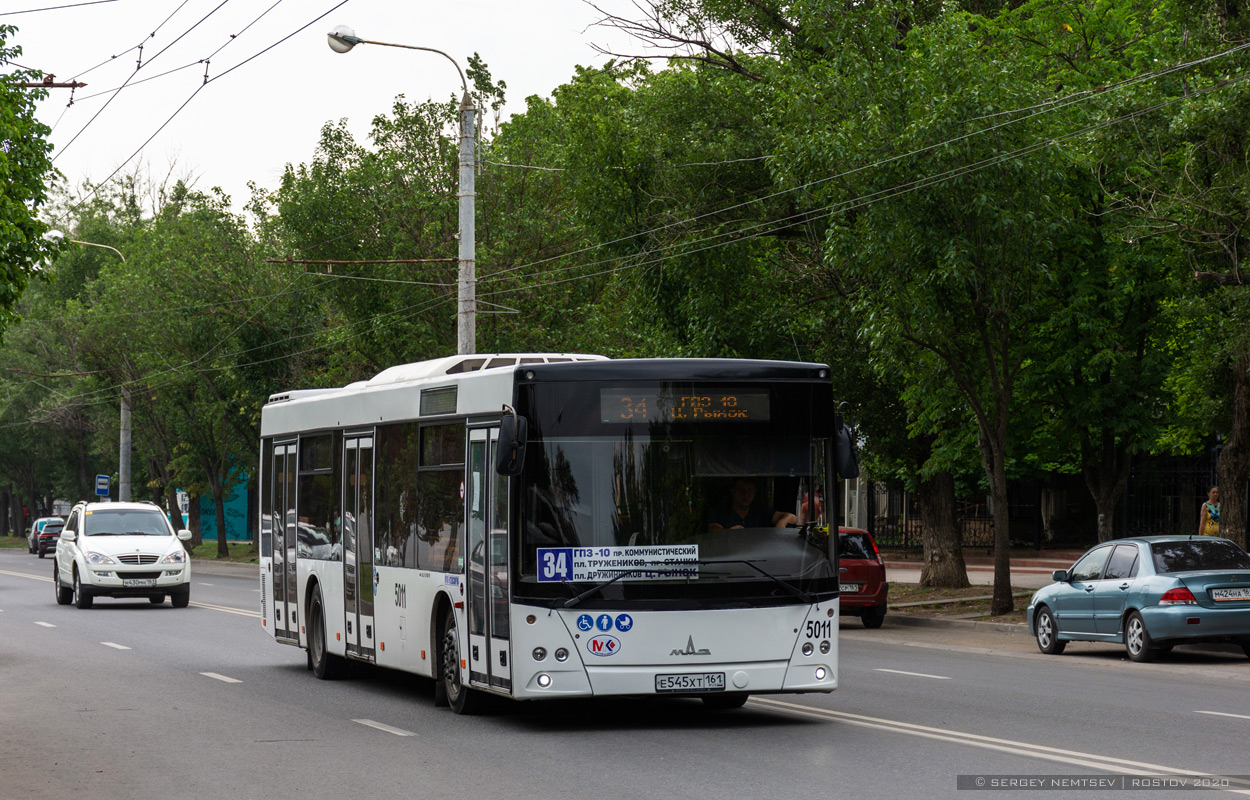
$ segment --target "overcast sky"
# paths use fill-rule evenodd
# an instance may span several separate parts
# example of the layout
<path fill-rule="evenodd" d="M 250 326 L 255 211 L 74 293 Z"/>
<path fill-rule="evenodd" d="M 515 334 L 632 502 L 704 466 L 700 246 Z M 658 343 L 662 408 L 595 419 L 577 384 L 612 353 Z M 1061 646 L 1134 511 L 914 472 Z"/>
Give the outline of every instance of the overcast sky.
<path fill-rule="evenodd" d="M 196 188 L 222 187 L 239 210 L 249 197 L 248 180 L 272 189 L 286 164 L 310 161 L 323 123 L 345 117 L 358 141 L 365 141 L 372 116 L 388 112 L 397 94 L 415 102 L 459 95 L 459 78 L 451 64 L 437 54 L 364 45 L 340 56 L 329 49 L 325 34 L 340 23 L 352 27 L 360 38 L 443 49 L 465 69 L 468 55 L 479 52 L 495 79 L 508 83 L 506 116 L 523 110 L 527 95 L 547 96 L 573 74 L 575 65 L 598 65 L 607 60 L 590 46 L 614 41 L 609 30 L 591 25 L 601 16 L 583 0 L 453 0 L 441 3 L 375 0 L 0 0 L 0 23 L 19 27 L 11 42 L 23 48 L 17 64 L 55 75 L 58 82 L 76 79 L 89 85 L 75 90 L 51 89 L 38 116 L 53 129 L 55 165 L 75 186 L 85 180 L 102 181 L 141 148 L 141 154 L 125 170 L 141 160 L 154 175 L 163 176 L 174 163 L 176 176 L 197 175 Z M 625 9 L 625 1 L 610 0 L 606 7 Z"/>

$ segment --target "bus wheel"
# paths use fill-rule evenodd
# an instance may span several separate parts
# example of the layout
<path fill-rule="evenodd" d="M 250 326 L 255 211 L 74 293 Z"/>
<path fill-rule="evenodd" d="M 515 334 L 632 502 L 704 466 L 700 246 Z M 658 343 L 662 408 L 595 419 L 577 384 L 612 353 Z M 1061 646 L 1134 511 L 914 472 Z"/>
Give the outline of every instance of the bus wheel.
<path fill-rule="evenodd" d="M 342 675 L 342 659 L 328 653 L 324 609 L 320 590 L 318 586 L 311 599 L 308 614 L 309 656 L 311 660 L 313 673 L 319 680 L 334 680 Z"/>
<path fill-rule="evenodd" d="M 705 695 L 701 698 L 706 707 L 713 710 L 732 710 L 740 708 L 744 705 L 749 697 L 747 693 L 734 693 L 730 694 Z"/>
<path fill-rule="evenodd" d="M 478 704 L 475 693 L 462 683 L 458 642 L 458 633 L 454 612 L 448 608 L 445 617 L 444 632 L 441 647 L 440 677 L 447 703 L 455 714 L 467 715 L 474 713 Z"/>

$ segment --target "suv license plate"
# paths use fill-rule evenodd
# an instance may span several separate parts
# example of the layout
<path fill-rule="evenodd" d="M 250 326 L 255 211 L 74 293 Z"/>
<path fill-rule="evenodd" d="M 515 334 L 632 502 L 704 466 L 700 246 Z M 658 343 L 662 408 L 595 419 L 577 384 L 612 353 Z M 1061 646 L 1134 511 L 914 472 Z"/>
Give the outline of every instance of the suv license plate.
<path fill-rule="evenodd" d="M 123 588 L 141 588 L 156 587 L 156 579 L 123 579 Z"/>
<path fill-rule="evenodd" d="M 857 583 L 840 583 L 839 590 L 840 592 L 849 593 L 858 593 L 861 589 L 861 584 Z"/>
<path fill-rule="evenodd" d="M 1250 600 L 1250 587 L 1239 587 L 1235 588 L 1217 588 L 1211 590 L 1211 595 L 1214 601 L 1224 601 Z"/>
<path fill-rule="evenodd" d="M 655 675 L 655 689 L 656 693 L 675 692 L 708 691 L 725 691 L 725 672 L 716 673 L 659 674 Z"/>

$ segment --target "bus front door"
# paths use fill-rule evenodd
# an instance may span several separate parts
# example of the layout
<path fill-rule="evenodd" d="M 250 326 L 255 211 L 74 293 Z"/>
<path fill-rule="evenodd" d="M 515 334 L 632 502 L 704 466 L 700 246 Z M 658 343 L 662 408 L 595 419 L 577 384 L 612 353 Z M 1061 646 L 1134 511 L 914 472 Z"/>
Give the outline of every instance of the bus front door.
<path fill-rule="evenodd" d="M 469 558 L 467 562 L 469 654 L 470 684 L 506 691 L 511 691 L 509 606 L 510 598 L 509 540 L 507 535 L 508 481 L 491 469 L 498 440 L 498 428 L 470 430 L 469 455 L 469 480 L 466 493 Z"/>
<path fill-rule="evenodd" d="M 280 640 L 295 641 L 299 638 L 296 614 L 298 595 L 296 576 L 297 525 L 295 504 L 296 443 L 274 445 L 271 465 L 272 503 L 270 510 L 272 543 L 272 604 L 275 637 Z"/>
<path fill-rule="evenodd" d="M 372 519 L 373 513 L 373 436 L 349 436 L 343 438 L 343 495 L 341 525 L 341 545 L 343 549 L 346 651 L 350 656 L 369 661 L 375 660 L 374 627 L 374 561 Z"/>

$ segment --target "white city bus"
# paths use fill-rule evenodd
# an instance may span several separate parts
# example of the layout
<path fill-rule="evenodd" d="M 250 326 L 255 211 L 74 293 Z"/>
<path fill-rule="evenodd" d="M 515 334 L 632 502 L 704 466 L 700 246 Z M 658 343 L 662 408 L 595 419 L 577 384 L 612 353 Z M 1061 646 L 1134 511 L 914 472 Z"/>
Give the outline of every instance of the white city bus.
<path fill-rule="evenodd" d="M 839 572 L 824 513 L 837 508 L 833 464 L 854 472 L 849 432 L 835 418 L 829 369 L 822 364 L 716 359 L 609 360 L 598 356 L 525 354 L 458 356 L 399 366 L 347 387 L 274 394 L 262 410 L 260 487 L 262 626 L 279 642 L 305 648 L 314 674 L 329 679 L 354 659 L 435 679 L 435 699 L 464 714 L 488 693 L 521 700 L 585 696 L 696 695 L 714 707 L 739 707 L 751 693 L 830 692 L 837 686 Z M 753 492 L 751 513 L 730 519 L 736 499 Z"/>

